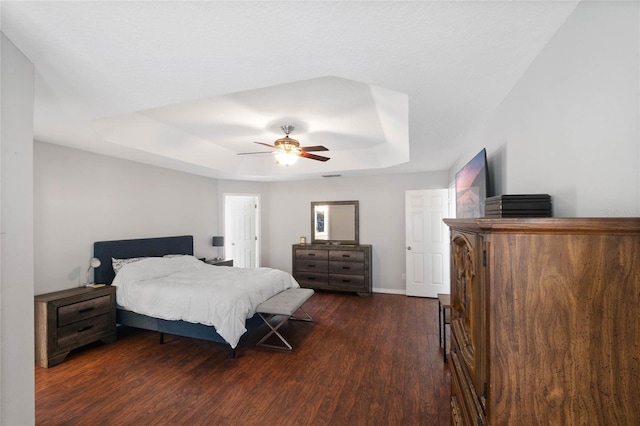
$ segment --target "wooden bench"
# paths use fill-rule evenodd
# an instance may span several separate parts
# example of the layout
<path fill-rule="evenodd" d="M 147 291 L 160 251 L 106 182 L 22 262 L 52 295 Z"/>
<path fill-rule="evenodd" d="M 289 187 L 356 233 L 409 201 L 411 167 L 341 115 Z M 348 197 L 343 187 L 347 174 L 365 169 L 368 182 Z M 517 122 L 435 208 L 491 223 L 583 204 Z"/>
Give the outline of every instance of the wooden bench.
<path fill-rule="evenodd" d="M 266 300 L 257 307 L 256 311 L 271 330 L 268 334 L 263 337 L 256 345 L 266 347 L 287 350 L 292 350 L 292 347 L 277 330 L 290 319 L 311 322 L 313 321 L 310 315 L 301 306 L 314 294 L 314 290 L 305 288 L 290 288 L 279 293 Z M 266 344 L 265 341 L 273 334 L 277 335 L 285 346 Z M 274 327 L 269 320 L 276 316 L 283 317 Z M 307 316 L 303 317 L 295 317 L 294 315 L 298 310 L 302 311 Z"/>

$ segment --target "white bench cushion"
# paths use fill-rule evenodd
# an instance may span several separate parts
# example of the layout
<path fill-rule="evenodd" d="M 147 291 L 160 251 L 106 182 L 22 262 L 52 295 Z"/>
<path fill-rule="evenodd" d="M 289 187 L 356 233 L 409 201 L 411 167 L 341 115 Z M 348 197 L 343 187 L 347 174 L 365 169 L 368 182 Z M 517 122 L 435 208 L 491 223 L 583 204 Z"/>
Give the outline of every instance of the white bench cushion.
<path fill-rule="evenodd" d="M 314 294 L 314 290 L 305 288 L 290 288 L 279 293 L 266 300 L 257 307 L 256 311 L 260 313 L 291 316 Z"/>

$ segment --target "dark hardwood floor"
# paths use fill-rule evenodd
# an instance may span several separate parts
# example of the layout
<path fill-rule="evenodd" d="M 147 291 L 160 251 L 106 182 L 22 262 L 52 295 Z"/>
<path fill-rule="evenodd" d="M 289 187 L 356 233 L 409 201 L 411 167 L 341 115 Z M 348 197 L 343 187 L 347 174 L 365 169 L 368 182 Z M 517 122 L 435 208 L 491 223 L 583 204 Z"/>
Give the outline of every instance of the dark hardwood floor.
<path fill-rule="evenodd" d="M 72 352 L 63 363 L 50 369 L 36 367 L 36 423 L 40 425 L 413 425 L 446 425 L 450 423 L 449 404 L 450 367 L 444 363 L 438 340 L 438 300 L 381 294 L 366 298 L 350 295 L 317 292 L 304 306 L 316 322 L 290 322 L 280 329 L 295 349 L 291 353 L 256 347 L 255 343 L 267 332 L 266 326 L 243 338 L 239 344 L 236 359 L 229 359 L 227 349 L 220 344 L 166 335 L 165 345 L 160 345 L 157 333 L 123 327 L 119 329 L 117 342 L 109 344 L 97 343 Z"/>

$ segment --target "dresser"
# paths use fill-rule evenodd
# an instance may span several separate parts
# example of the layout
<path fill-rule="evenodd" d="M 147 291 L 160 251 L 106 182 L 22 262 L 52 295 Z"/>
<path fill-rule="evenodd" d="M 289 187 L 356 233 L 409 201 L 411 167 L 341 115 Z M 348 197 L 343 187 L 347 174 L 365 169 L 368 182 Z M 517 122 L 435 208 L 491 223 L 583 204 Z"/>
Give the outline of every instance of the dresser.
<path fill-rule="evenodd" d="M 451 230 L 451 399 L 452 424 L 461 425 L 579 425 L 640 424 L 640 332 L 640 218 L 618 219 L 445 219 Z"/>
<path fill-rule="evenodd" d="M 96 288 L 86 287 L 76 288 L 35 296 L 35 365 L 42 367 L 51 367 L 62 362 L 71 350 L 96 341 L 101 340 L 107 343 L 115 341 L 116 337 L 116 316 L 115 287 L 106 286 Z"/>
<path fill-rule="evenodd" d="M 292 253 L 293 275 L 301 287 L 346 292 L 354 292 L 361 296 L 368 296 L 372 294 L 371 260 L 372 254 L 372 245 L 344 245 L 322 244 L 294 244 Z"/>

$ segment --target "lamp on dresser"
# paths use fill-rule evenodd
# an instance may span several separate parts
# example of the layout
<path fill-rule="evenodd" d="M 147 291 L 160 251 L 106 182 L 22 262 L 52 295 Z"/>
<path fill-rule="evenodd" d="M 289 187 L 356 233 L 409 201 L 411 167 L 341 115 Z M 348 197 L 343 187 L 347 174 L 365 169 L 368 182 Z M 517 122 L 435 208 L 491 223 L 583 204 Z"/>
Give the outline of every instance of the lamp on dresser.
<path fill-rule="evenodd" d="M 212 245 L 215 247 L 223 247 L 223 253 L 224 251 L 224 237 L 222 236 L 214 236 L 212 240 Z M 219 256 L 214 259 L 216 260 L 220 260 L 224 258 Z M 219 250 L 218 253 L 219 255 Z"/>

